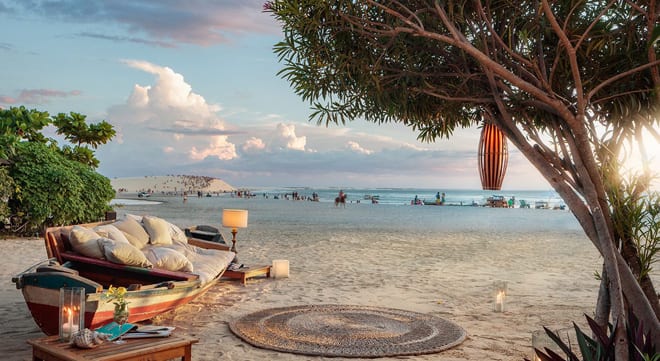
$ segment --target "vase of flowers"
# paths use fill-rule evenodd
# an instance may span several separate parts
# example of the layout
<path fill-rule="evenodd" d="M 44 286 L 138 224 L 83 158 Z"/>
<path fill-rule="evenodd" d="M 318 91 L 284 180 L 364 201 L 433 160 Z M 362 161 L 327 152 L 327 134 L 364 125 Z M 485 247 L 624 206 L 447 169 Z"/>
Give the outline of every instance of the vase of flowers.
<path fill-rule="evenodd" d="M 120 330 L 120 335 L 118 339 L 114 343 L 118 344 L 122 344 L 126 342 L 122 337 L 121 328 L 127 321 L 130 314 L 128 307 L 128 303 L 125 299 L 125 295 L 127 291 L 125 287 L 116 287 L 110 286 L 106 294 L 108 301 L 106 302 L 113 302 L 114 306 L 114 310 L 113 319 L 119 326 Z"/>

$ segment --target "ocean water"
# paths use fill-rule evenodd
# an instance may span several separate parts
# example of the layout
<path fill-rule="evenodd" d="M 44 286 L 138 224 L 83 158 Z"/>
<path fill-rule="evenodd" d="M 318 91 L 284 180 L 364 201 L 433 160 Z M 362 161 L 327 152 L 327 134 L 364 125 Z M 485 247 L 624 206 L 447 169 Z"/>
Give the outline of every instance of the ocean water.
<path fill-rule="evenodd" d="M 554 192 L 542 191 L 522 191 L 499 193 L 483 191 L 445 190 L 447 206 L 411 206 L 410 201 L 416 196 L 433 202 L 437 191 L 420 189 L 343 189 L 348 196 L 346 207 L 335 207 L 334 201 L 339 189 L 285 188 L 271 189 L 252 190 L 255 196 L 250 198 L 235 197 L 230 194 L 208 197 L 191 197 L 184 203 L 181 197 L 152 195 L 148 200 L 159 204 L 132 202 L 137 204 L 121 205 L 122 200 L 115 200 L 118 213 L 152 214 L 169 220 L 182 227 L 198 224 L 220 225 L 222 208 L 248 209 L 249 213 L 249 227 L 244 230 L 239 230 L 239 234 L 268 238 L 268 232 L 296 235 L 303 234 L 307 236 L 330 233 L 347 232 L 369 238 L 375 233 L 404 231 L 410 234 L 433 232 L 508 232 L 581 231 L 580 227 L 570 212 L 565 210 L 534 209 L 534 202 L 540 200 L 548 202 L 552 206 L 561 204 L 561 200 Z M 516 201 L 523 199 L 532 204 L 532 208 L 516 208 L 510 209 L 467 206 L 473 203 L 482 204 L 493 194 L 502 195 L 508 198 L 514 196 Z M 294 200 L 290 196 L 293 191 L 306 198 L 318 193 L 320 201 Z M 364 199 L 365 195 L 379 195 L 379 204 Z"/>
<path fill-rule="evenodd" d="M 370 203 L 367 196 L 378 196 L 380 204 L 409 205 L 416 195 L 419 199 L 434 202 L 437 192 L 445 193 L 445 200 L 447 205 L 484 205 L 490 196 L 503 196 L 506 200 L 514 196 L 517 207 L 523 199 L 533 207 L 536 201 L 546 201 L 551 208 L 565 204 L 554 190 L 539 190 L 535 191 L 523 190 L 494 191 L 472 190 L 444 189 L 404 188 L 341 188 L 348 195 L 347 202 L 351 203 L 364 202 Z M 336 188 L 267 188 L 251 190 L 257 196 L 279 197 L 296 192 L 300 195 L 307 197 L 311 197 L 313 193 L 318 193 L 320 202 L 333 202 L 340 189 Z"/>

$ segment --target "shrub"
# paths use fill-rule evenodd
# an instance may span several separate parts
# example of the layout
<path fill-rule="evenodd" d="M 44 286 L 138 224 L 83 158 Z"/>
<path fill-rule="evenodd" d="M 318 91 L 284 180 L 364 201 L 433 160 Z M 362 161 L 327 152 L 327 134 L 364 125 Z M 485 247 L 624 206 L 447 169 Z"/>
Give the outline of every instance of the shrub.
<path fill-rule="evenodd" d="M 24 232 L 29 233 L 42 230 L 45 226 L 88 222 L 102 219 L 106 211 L 112 209 L 107 205 L 114 195 L 109 179 L 95 172 L 90 166 L 68 159 L 55 148 L 39 142 L 21 142 L 16 145 L 16 153 L 12 159 L 13 163 L 10 167 L 10 174 L 17 186 L 17 191 L 9 203 L 14 215 L 19 217 L 27 226 Z"/>

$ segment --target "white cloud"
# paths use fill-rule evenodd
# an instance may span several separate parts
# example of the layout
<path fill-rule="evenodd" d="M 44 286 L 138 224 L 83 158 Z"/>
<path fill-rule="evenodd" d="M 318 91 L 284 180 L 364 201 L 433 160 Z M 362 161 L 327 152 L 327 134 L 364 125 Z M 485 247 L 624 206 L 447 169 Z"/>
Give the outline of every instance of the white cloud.
<path fill-rule="evenodd" d="M 254 137 L 251 137 L 243 144 L 242 149 L 243 151 L 247 152 L 263 150 L 266 148 L 266 145 L 262 139 Z"/>
<path fill-rule="evenodd" d="M 208 157 L 216 157 L 221 160 L 228 160 L 232 159 L 236 157 L 236 152 L 235 145 L 227 141 L 227 136 L 214 136 L 212 141 L 208 147 L 198 150 L 196 146 L 192 147 L 189 153 L 191 159 L 196 160 L 202 160 Z"/>
<path fill-rule="evenodd" d="M 298 137 L 295 132 L 295 124 L 289 124 L 279 123 L 277 126 L 277 133 L 279 136 L 279 145 L 284 144 L 285 149 L 290 149 L 294 150 L 305 151 L 305 148 L 307 140 L 306 136 Z"/>
<path fill-rule="evenodd" d="M 124 60 L 124 64 L 155 76 L 153 84 L 140 85 L 136 84 L 124 104 L 111 107 L 108 112 L 107 120 L 116 126 L 122 146 L 116 141 L 106 147 L 117 164 L 123 164 L 141 161 L 136 158 L 149 158 L 152 166 L 162 165 L 166 170 L 166 164 L 179 164 L 192 161 L 199 161 L 207 157 L 213 157 L 224 160 L 237 157 L 236 146 L 227 139 L 231 132 L 225 131 L 225 124 L 218 114 L 221 109 L 219 105 L 207 103 L 203 96 L 194 92 L 191 85 L 186 82 L 183 76 L 170 68 L 138 60 Z"/>
<path fill-rule="evenodd" d="M 346 148 L 358 153 L 369 155 L 373 153 L 373 151 L 363 148 L 359 143 L 352 141 L 348 141 L 346 147 Z"/>
<path fill-rule="evenodd" d="M 202 96 L 193 92 L 191 85 L 185 82 L 183 75 L 175 72 L 170 68 L 156 65 L 145 61 L 133 60 L 123 60 L 124 63 L 133 68 L 144 71 L 151 74 L 156 75 L 156 83 L 152 86 L 144 86 L 136 85 L 133 93 L 130 98 L 129 103 L 134 106 L 143 108 L 146 107 L 157 110 L 165 110 L 174 108 L 179 112 L 200 117 L 202 117 L 192 124 L 198 124 L 204 120 L 215 115 L 221 108 L 217 105 L 208 104 Z"/>

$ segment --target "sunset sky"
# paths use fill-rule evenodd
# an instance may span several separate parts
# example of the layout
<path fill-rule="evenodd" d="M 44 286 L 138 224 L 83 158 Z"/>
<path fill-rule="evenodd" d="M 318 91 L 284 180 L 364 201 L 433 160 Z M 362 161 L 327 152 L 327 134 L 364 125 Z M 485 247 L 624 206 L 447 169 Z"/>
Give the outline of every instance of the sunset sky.
<path fill-rule="evenodd" d="M 21 106 L 55 113 L 72 111 L 85 114 L 90 122 L 106 120 L 115 126 L 118 136 L 96 152 L 101 164 L 98 171 L 108 177 L 180 174 L 202 175 L 218 177 L 235 186 L 406 187 L 478 189 L 480 185 L 477 164 L 478 128 L 458 130 L 453 138 L 439 140 L 434 144 L 421 143 L 410 129 L 392 124 L 379 126 L 358 119 L 344 126 L 320 126 L 308 121 L 309 106 L 295 95 L 287 82 L 275 74 L 282 68 L 272 50 L 273 45 L 282 38 L 279 27 L 268 14 L 262 12 L 263 0 L 175 1 L 105 1 L 83 0 L 39 1 L 0 1 L 0 80 L 0 107 Z M 549 189 L 549 185 L 518 151 L 510 147 L 510 161 L 503 189 Z"/>

